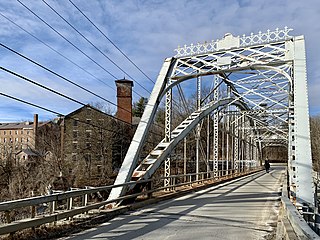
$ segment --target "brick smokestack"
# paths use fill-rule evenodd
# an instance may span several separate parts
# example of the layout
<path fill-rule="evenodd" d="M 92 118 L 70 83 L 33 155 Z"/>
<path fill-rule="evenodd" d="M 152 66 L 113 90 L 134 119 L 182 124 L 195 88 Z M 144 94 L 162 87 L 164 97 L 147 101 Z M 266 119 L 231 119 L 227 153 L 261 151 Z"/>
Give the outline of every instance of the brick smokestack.
<path fill-rule="evenodd" d="M 132 124 L 132 93 L 133 81 L 124 79 L 120 79 L 122 80 L 116 80 L 117 92 L 117 118 L 129 123 Z"/>
<path fill-rule="evenodd" d="M 34 144 L 34 148 L 36 151 L 37 147 L 37 143 L 38 139 L 37 140 L 38 132 L 38 114 L 34 114 L 33 128 Z"/>

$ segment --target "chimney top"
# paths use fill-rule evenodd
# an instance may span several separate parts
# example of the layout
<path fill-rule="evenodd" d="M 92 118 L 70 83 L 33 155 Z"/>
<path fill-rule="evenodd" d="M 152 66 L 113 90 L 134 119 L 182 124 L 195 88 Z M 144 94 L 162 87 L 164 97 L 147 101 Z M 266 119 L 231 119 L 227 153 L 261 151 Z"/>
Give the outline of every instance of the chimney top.
<path fill-rule="evenodd" d="M 126 84 L 127 83 L 131 85 L 131 86 L 135 85 L 132 83 L 134 82 L 130 80 L 123 78 L 125 79 L 120 79 L 115 81 L 117 85 L 118 83 L 122 84 L 120 83 L 125 83 Z"/>
<path fill-rule="evenodd" d="M 121 119 L 122 120 L 131 124 L 132 122 L 132 93 L 133 81 L 125 79 L 121 79 L 115 81 L 117 88 L 117 118 Z"/>

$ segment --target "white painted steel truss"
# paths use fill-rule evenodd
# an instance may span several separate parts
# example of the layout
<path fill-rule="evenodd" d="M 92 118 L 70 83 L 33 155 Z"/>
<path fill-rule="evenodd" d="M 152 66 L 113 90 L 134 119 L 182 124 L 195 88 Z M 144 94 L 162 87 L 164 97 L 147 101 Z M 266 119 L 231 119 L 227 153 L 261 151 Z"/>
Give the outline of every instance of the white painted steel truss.
<path fill-rule="evenodd" d="M 171 108 L 168 97 L 172 98 L 171 93 L 172 89 L 187 80 L 210 76 L 221 80 L 220 85 L 216 80 L 214 95 L 211 102 L 207 103 L 203 102 L 201 108 L 190 115 L 189 119 L 195 127 L 204 116 L 213 112 L 213 123 L 215 147 L 213 157 L 213 170 L 219 170 L 218 148 L 218 134 L 219 124 L 228 119 L 227 127 L 228 141 L 233 148 L 232 154 L 228 152 L 228 157 L 232 155 L 231 167 L 240 171 L 262 163 L 262 148 L 269 146 L 284 146 L 288 148 L 289 160 L 288 160 L 291 196 L 302 203 L 314 204 L 314 191 L 312 179 L 312 167 L 309 128 L 309 120 L 306 77 L 306 62 L 303 36 L 294 37 L 289 35 L 290 29 L 286 28 L 282 30 L 269 31 L 255 35 L 235 37 L 227 33 L 223 39 L 208 43 L 186 46 L 176 49 L 177 56 L 165 60 L 141 120 L 117 178 L 115 184 L 125 183 L 133 179 L 145 179 L 151 176 L 173 149 L 193 128 L 184 126 L 188 118 L 171 132 L 170 126 Z M 167 93 L 166 126 L 166 135 L 163 141 L 138 165 L 139 155 L 150 127 L 155 117 L 156 111 L 161 100 Z M 109 199 L 113 199 L 123 195 L 130 189 L 123 187 L 112 189 Z M 231 106 L 231 102 L 241 104 L 242 108 Z M 168 162 L 166 162 L 166 175 L 170 174 Z M 226 106 L 223 112 L 219 110 L 222 105 Z M 219 118 L 224 113 L 227 117 Z"/>

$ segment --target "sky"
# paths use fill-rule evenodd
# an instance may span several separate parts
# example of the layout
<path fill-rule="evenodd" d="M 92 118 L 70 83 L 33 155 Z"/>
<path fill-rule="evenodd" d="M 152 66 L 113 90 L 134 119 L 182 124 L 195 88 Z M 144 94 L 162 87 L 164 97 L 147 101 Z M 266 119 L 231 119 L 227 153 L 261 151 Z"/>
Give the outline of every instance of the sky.
<path fill-rule="evenodd" d="M 314 0 L 159 0 L 71 0 L 74 5 L 68 0 L 18 0 L 0 0 L 0 43 L 0 93 L 8 95 L 43 107 L 54 112 L 45 111 L 0 95 L 0 122 L 13 122 L 33 119 L 33 114 L 38 113 L 40 120 L 47 120 L 55 117 L 57 113 L 66 115 L 83 105 L 71 101 L 23 80 L 4 70 L 5 69 L 25 77 L 85 104 L 99 102 L 103 102 L 109 105 L 111 112 L 115 113 L 116 94 L 114 80 L 124 78 L 134 80 L 134 88 L 133 101 L 137 101 L 142 96 L 148 98 L 165 58 L 175 56 L 174 49 L 181 45 L 221 39 L 227 33 L 231 33 L 235 36 L 268 31 L 287 26 L 294 29 L 290 34 L 294 36 L 304 35 L 306 42 L 307 67 L 309 94 L 309 109 L 312 116 L 320 115 L 320 60 L 318 56 L 320 48 L 320 0 Z M 8 47 L 99 96 L 99 98 L 67 82 L 7 49 Z M 141 69 L 142 73 L 111 44 L 113 43 Z M 98 31 L 77 9 L 75 5 L 103 32 Z M 59 14 L 88 40 L 86 40 L 63 20 Z M 107 103 L 102 98 L 114 103 Z"/>

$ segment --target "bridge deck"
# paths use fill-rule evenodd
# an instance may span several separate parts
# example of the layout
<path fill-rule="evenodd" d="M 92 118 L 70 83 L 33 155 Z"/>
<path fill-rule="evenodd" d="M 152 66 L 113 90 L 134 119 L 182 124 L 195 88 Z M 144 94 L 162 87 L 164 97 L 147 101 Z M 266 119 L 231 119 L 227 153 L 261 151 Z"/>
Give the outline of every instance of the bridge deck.
<path fill-rule="evenodd" d="M 271 169 L 270 173 L 262 172 L 213 187 L 175 199 L 169 200 L 156 205 L 150 205 L 138 211 L 122 215 L 98 227 L 64 239 L 198 239 L 265 239 L 271 237 L 276 228 L 277 218 L 280 203 L 279 198 L 280 192 L 279 188 L 283 180 L 282 174 L 285 168 L 277 166 Z"/>

